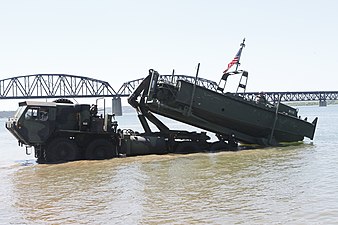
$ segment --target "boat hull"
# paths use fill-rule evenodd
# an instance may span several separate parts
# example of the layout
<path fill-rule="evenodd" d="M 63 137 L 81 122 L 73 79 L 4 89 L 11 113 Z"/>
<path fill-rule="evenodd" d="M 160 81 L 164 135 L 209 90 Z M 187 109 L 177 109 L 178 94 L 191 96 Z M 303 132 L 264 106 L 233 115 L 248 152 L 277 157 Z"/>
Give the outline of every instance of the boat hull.
<path fill-rule="evenodd" d="M 266 145 L 270 145 L 274 143 L 302 141 L 306 137 L 313 139 L 316 124 L 308 122 L 284 111 L 281 112 L 277 107 L 270 104 L 253 101 L 245 99 L 241 96 L 231 93 L 219 93 L 215 91 L 184 81 L 178 81 L 176 85 L 159 85 L 156 92 L 155 99 L 147 103 L 147 107 L 153 112 L 206 130 L 229 137 L 234 137 L 241 142 L 255 144 Z"/>

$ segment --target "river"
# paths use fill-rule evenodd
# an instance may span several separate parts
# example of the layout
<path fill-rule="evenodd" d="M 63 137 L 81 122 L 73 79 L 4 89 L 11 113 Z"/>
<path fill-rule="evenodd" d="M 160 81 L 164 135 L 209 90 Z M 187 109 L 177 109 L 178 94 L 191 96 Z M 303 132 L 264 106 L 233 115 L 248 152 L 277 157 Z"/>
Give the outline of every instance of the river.
<path fill-rule="evenodd" d="M 312 121 L 316 115 L 319 119 L 314 141 L 307 140 L 297 145 L 231 152 L 190 154 L 186 155 L 153 155 L 97 161 L 80 161 L 61 164 L 45 165 L 36 164 L 33 155 L 25 155 L 25 149 L 18 146 L 16 141 L 4 127 L 5 119 L 0 119 L 0 224 L 338 224 L 338 105 L 330 105 L 326 107 L 310 106 L 299 107 L 300 115 L 309 117 Z M 134 113 L 117 118 L 121 127 L 136 129 L 140 128 Z M 171 122 L 175 129 L 185 127 Z"/>

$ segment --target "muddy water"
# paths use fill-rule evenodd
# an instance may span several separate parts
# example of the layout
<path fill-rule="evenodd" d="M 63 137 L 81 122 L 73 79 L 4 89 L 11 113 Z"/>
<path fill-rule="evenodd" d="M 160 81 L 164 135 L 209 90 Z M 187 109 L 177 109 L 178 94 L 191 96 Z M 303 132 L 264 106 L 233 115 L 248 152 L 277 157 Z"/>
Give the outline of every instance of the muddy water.
<path fill-rule="evenodd" d="M 171 155 L 155 155 L 98 161 L 83 161 L 51 165 L 39 165 L 35 163 L 32 156 L 25 156 L 24 149 L 16 146 L 16 142 L 7 131 L 0 127 L 0 183 L 0 224 L 338 224 L 338 125 L 338 106 L 321 107 L 300 107 L 300 113 L 311 118 L 315 115 L 320 116 L 317 132 L 314 142 L 306 141 L 302 144 L 280 147 L 234 152 L 207 154 Z M 122 126 L 127 125 L 134 126 L 134 116 L 126 116 L 119 122 Z"/>

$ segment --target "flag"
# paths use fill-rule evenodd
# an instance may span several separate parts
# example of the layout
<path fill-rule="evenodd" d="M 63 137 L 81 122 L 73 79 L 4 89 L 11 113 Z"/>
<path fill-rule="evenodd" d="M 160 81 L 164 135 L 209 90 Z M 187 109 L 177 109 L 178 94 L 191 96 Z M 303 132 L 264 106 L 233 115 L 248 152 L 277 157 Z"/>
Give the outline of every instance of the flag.
<path fill-rule="evenodd" d="M 224 70 L 223 74 L 224 74 L 235 64 L 239 63 L 240 55 L 241 57 L 242 48 L 243 47 L 241 47 L 238 52 L 234 58 L 228 65 L 227 69 L 225 70 Z"/>

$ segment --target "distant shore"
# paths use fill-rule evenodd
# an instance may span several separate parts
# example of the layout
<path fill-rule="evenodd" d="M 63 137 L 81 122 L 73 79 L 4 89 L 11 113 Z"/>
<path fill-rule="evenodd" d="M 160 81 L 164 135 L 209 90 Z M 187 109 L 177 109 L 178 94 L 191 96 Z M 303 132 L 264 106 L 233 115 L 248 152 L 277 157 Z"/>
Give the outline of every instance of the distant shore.
<path fill-rule="evenodd" d="M 8 118 L 13 116 L 15 112 L 16 111 L 0 111 L 0 118 Z"/>

